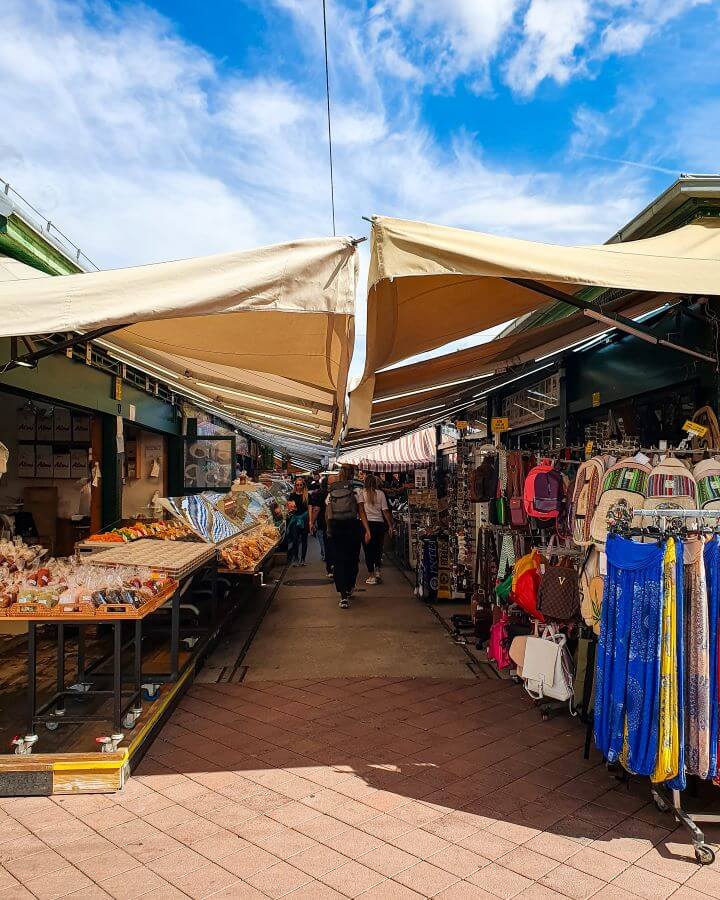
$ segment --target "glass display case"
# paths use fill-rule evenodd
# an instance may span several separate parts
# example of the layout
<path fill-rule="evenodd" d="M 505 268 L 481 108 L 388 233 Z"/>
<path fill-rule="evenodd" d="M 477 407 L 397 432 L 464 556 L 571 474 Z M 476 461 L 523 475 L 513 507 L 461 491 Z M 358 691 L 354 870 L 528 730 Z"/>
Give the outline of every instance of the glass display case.
<path fill-rule="evenodd" d="M 186 439 L 184 450 L 184 492 L 191 493 L 208 490 L 229 491 L 235 476 L 235 438 L 224 436 L 199 436 Z"/>

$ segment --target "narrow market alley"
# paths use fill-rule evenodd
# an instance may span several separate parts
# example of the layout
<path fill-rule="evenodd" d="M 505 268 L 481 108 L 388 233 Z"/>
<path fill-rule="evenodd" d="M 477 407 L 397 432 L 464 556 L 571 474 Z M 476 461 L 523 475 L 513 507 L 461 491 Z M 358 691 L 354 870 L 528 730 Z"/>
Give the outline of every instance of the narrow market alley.
<path fill-rule="evenodd" d="M 0 898 L 24 898 L 195 898 L 327 900 L 346 897 L 380 900 L 495 898 L 663 898 L 720 897 L 720 864 L 699 868 L 687 835 L 650 803 L 646 782 L 618 783 L 595 756 L 583 761 L 584 726 L 565 715 L 543 722 L 520 686 L 469 665 L 464 649 L 454 644 L 437 616 L 414 598 L 407 579 L 389 565 L 383 585 L 365 587 L 362 576 L 350 610 L 339 610 L 334 590 L 317 559 L 305 568 L 287 568 L 250 648 L 226 679 L 223 674 L 239 648 L 224 643 L 208 662 L 202 681 L 192 686 L 122 792 L 114 795 L 33 797 L 0 800 Z"/>

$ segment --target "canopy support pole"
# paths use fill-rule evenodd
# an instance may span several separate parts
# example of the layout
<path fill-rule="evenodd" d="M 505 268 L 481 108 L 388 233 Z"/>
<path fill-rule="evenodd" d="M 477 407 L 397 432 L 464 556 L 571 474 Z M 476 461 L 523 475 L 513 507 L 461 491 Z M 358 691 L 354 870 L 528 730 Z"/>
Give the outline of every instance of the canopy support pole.
<path fill-rule="evenodd" d="M 618 313 L 610 311 L 602 312 L 591 304 L 577 297 L 545 284 L 531 279 L 517 278 L 504 278 L 504 280 L 548 297 L 565 303 L 583 312 L 585 316 L 610 326 L 652 344 L 669 348 L 709 363 L 717 367 L 718 361 L 716 357 L 677 344 L 657 336 L 648 328 Z"/>
<path fill-rule="evenodd" d="M 81 334 L 76 334 L 72 337 L 38 350 L 18 356 L 14 356 L 2 369 L 3 374 L 18 367 L 34 368 L 38 360 L 51 355 L 56 352 L 65 350 L 78 344 L 88 342 L 126 327 L 127 323 L 103 327 Z"/>

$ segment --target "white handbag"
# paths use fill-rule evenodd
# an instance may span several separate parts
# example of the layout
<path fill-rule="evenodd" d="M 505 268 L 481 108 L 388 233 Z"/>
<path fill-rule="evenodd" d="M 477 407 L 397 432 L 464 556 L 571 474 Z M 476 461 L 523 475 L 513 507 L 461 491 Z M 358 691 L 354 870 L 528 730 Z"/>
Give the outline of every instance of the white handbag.
<path fill-rule="evenodd" d="M 539 637 L 528 637 L 522 667 L 522 675 L 526 692 L 535 700 L 550 699 L 561 701 L 570 701 L 573 697 L 573 666 L 571 657 L 566 645 L 567 641 L 566 636 L 558 631 L 553 625 L 547 625 Z"/>

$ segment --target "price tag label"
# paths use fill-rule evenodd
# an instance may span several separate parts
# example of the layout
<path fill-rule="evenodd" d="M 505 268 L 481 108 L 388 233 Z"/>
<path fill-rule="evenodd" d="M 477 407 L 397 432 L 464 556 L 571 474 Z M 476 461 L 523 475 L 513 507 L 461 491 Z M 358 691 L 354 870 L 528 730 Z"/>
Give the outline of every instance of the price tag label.
<path fill-rule="evenodd" d="M 491 432 L 495 434 L 506 432 L 509 430 L 509 417 L 496 417 L 491 419 Z"/>
<path fill-rule="evenodd" d="M 456 428 L 460 431 L 464 431 L 468 429 L 468 425 L 469 425 L 468 421 L 464 420 L 457 420 L 455 424 L 456 424 Z"/>
<path fill-rule="evenodd" d="M 683 430 L 696 437 L 703 438 L 708 434 L 708 428 L 692 421 L 688 420 L 683 424 Z"/>
<path fill-rule="evenodd" d="M 592 405 L 593 407 L 597 407 L 600 405 L 601 401 L 601 397 L 600 392 L 594 392 L 592 395 Z"/>
<path fill-rule="evenodd" d="M 586 444 L 585 449 L 585 456 L 588 460 L 592 455 L 594 444 L 593 440 L 589 440 Z"/>

